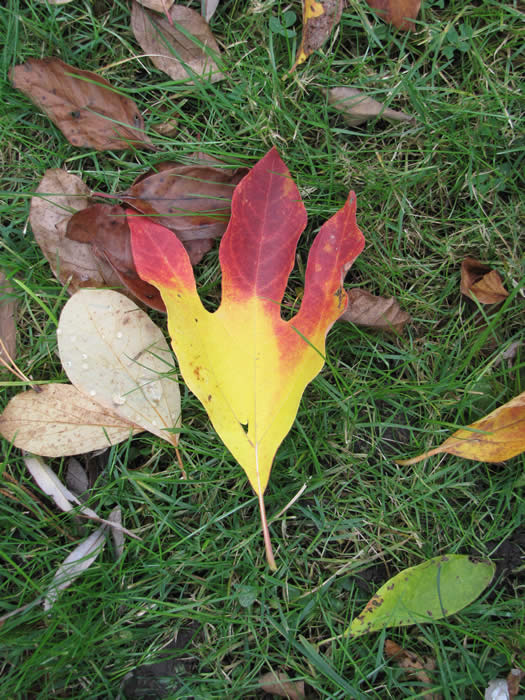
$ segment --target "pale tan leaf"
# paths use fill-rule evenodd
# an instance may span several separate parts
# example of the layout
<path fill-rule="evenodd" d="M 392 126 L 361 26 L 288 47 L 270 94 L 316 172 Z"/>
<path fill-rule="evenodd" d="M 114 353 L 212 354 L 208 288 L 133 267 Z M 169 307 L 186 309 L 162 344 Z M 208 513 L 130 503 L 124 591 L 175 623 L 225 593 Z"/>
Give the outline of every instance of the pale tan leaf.
<path fill-rule="evenodd" d="M 67 302 L 62 312 L 57 333 L 59 352 L 63 366 L 71 382 L 82 392 L 110 411 L 176 445 L 178 441 L 177 433 L 168 432 L 180 426 L 180 393 L 175 371 L 173 356 L 161 331 L 139 307 L 122 294 L 109 290 L 81 290 Z"/>
<path fill-rule="evenodd" d="M 93 564 L 103 549 L 105 544 L 105 532 L 106 526 L 102 525 L 71 552 L 58 569 L 45 595 L 43 604 L 44 610 L 49 611 L 57 599 L 59 591 L 63 590 L 70 586 L 79 575 Z"/>
<path fill-rule="evenodd" d="M 283 672 L 272 672 L 272 671 L 259 676 L 259 684 L 263 690 L 267 693 L 292 700 L 304 700 L 305 696 L 304 681 L 291 681 L 288 675 Z"/>
<path fill-rule="evenodd" d="M 84 497 L 89 488 L 89 479 L 86 471 L 79 461 L 74 457 L 70 457 L 67 461 L 65 481 L 66 481 L 66 485 L 75 495 L 81 499 Z"/>
<path fill-rule="evenodd" d="M 351 87 L 337 87 L 327 91 L 328 102 L 336 109 L 341 112 L 346 122 L 351 126 L 357 126 L 371 119 L 378 117 L 386 120 L 411 122 L 416 120 L 413 116 L 388 108 L 382 103 L 368 96 L 359 90 Z"/>
<path fill-rule="evenodd" d="M 508 296 L 508 292 L 503 286 L 500 275 L 485 264 L 473 258 L 468 257 L 463 260 L 461 267 L 461 276 L 460 289 L 461 293 L 470 298 L 475 298 L 480 304 L 492 304 L 501 303 Z"/>
<path fill-rule="evenodd" d="M 4 272 L 0 269 L 0 339 L 3 343 L 0 343 L 0 358 L 9 363 L 9 359 L 4 352 L 4 347 L 12 361 L 15 361 L 16 349 L 16 323 L 15 319 L 17 304 L 13 288 L 8 281 Z"/>
<path fill-rule="evenodd" d="M 204 18 L 193 9 L 180 5 L 173 5 L 169 13 L 174 25 L 171 25 L 167 18 L 149 11 L 133 0 L 132 4 L 131 27 L 137 41 L 155 66 L 175 80 L 193 84 L 193 74 L 205 77 L 213 82 L 223 79 L 224 75 L 220 72 L 212 54 L 219 55 L 219 47 Z"/>
<path fill-rule="evenodd" d="M 348 304 L 347 309 L 339 319 L 351 322 L 356 324 L 373 328 L 400 332 L 410 319 L 409 314 L 401 310 L 398 303 L 393 297 L 387 298 L 376 296 L 364 289 L 356 288 L 347 290 Z"/>
<path fill-rule="evenodd" d="M 167 13 L 170 9 L 174 2 L 174 0 L 137 0 L 141 5 L 148 9 L 161 13 Z"/>
<path fill-rule="evenodd" d="M 201 0 L 201 13 L 205 20 L 209 22 L 216 10 L 218 6 L 220 0 Z"/>
<path fill-rule="evenodd" d="M 120 279 L 109 264 L 97 258 L 89 245 L 70 240 L 66 236 L 67 224 L 73 213 L 87 207 L 90 191 L 80 178 L 61 169 L 52 169 L 46 171 L 31 201 L 29 220 L 36 240 L 49 263 L 53 272 L 62 284 L 67 285 L 71 294 L 82 286 L 104 286 L 121 287 Z"/>
<path fill-rule="evenodd" d="M 49 457 L 58 457 L 84 453 L 105 448 L 128 439 L 130 434 L 140 432 L 141 428 L 103 408 L 73 386 L 68 384 L 50 384 L 41 387 L 40 391 L 29 390 L 18 394 L 13 397 L 0 417 L 0 434 L 19 448 L 38 455 Z"/>

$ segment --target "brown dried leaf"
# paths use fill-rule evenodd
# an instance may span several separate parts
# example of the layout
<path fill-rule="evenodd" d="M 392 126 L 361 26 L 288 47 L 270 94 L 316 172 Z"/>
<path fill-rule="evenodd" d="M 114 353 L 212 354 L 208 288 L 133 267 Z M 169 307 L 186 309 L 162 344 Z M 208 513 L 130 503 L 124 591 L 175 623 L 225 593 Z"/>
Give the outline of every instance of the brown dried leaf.
<path fill-rule="evenodd" d="M 417 18 L 421 4 L 421 0 L 367 0 L 368 5 L 377 11 L 378 15 L 386 22 L 391 24 L 402 30 L 415 30 L 416 26 L 413 20 Z"/>
<path fill-rule="evenodd" d="M 15 361 L 16 349 L 16 323 L 15 319 L 17 304 L 16 298 L 13 295 L 14 290 L 8 281 L 4 272 L 0 269 L 0 339 L 3 343 L 0 343 L 0 358 L 4 360 L 8 363 L 9 359 L 5 354 L 3 349 L 4 347 L 13 362 Z"/>
<path fill-rule="evenodd" d="M 124 208 L 117 205 L 94 204 L 74 214 L 68 222 L 66 236 L 70 240 L 90 244 L 95 255 L 98 259 L 108 262 L 121 281 L 138 300 L 159 311 L 165 311 L 165 306 L 157 289 L 151 285 L 141 280 L 136 271 L 131 250 L 130 232 Z"/>
<path fill-rule="evenodd" d="M 287 674 L 282 672 L 269 672 L 259 676 L 259 686 L 267 693 L 294 700 L 304 700 L 305 696 L 304 681 L 292 682 Z"/>
<path fill-rule="evenodd" d="M 327 91 L 328 102 L 336 109 L 342 113 L 345 121 L 351 126 L 357 126 L 371 119 L 378 117 L 388 120 L 397 121 L 415 121 L 415 118 L 408 114 L 385 107 L 384 104 L 372 98 L 367 96 L 359 90 L 351 87 L 337 87 Z"/>
<path fill-rule="evenodd" d="M 507 677 L 507 682 L 509 695 L 511 699 L 516 697 L 520 692 L 520 687 L 521 682 L 525 677 L 525 671 L 521 669 L 517 668 L 512 668 Z"/>
<path fill-rule="evenodd" d="M 215 82 L 224 78 L 213 58 L 213 53 L 220 55 L 219 47 L 204 18 L 196 11 L 181 5 L 174 5 L 169 12 L 173 25 L 167 19 L 144 8 L 137 1 L 132 0 L 131 27 L 137 41 L 154 65 L 175 80 L 193 84 L 193 75 L 197 74 Z"/>
<path fill-rule="evenodd" d="M 470 298 L 475 298 L 479 303 L 486 304 L 492 304 L 501 303 L 509 294 L 503 286 L 500 275 L 485 264 L 473 258 L 468 257 L 462 262 L 461 269 L 461 280 L 460 287 L 461 293 Z"/>
<path fill-rule="evenodd" d="M 374 295 L 363 289 L 356 288 L 347 290 L 348 304 L 347 309 L 339 319 L 351 322 L 363 326 L 397 332 L 401 332 L 410 318 L 409 314 L 401 310 L 398 303 L 393 297 L 389 298 Z"/>
<path fill-rule="evenodd" d="M 432 686 L 432 681 L 427 671 L 435 669 L 435 663 L 433 659 L 428 659 L 424 661 L 418 656 L 412 652 L 406 650 L 391 640 L 385 639 L 384 650 L 386 656 L 395 660 L 399 667 L 405 670 L 408 675 L 417 678 L 421 683 Z M 440 700 L 442 696 L 439 694 L 428 693 L 423 695 L 424 700 Z"/>
<path fill-rule="evenodd" d="M 231 200 L 234 188 L 246 173 L 246 169 L 240 168 L 232 170 L 216 167 L 221 162 L 208 156 L 196 154 L 202 164 L 188 165 L 166 162 L 156 165 L 154 170 L 139 177 L 132 187 L 122 195 L 126 202 L 138 211 L 159 221 L 163 225 L 172 230 L 182 242 L 188 252 L 192 264 L 196 265 L 213 246 L 213 240 L 223 235 L 229 222 Z"/>
<path fill-rule="evenodd" d="M 63 133 L 71 144 L 75 146 L 100 150 L 121 150 L 140 144 L 151 146 L 151 142 L 145 133 L 143 119 L 136 105 L 132 100 L 117 93 L 108 81 L 93 72 L 80 70 L 55 58 L 36 59 L 30 58 L 26 63 L 16 66 L 11 70 L 10 77 L 14 86 L 26 94 L 35 104 L 41 108 Z"/>
<path fill-rule="evenodd" d="M 330 35 L 335 25 L 340 21 L 343 5 L 343 0 L 302 0 L 303 12 L 303 31 L 301 44 L 297 54 L 295 62 L 290 71 L 291 72 L 299 65 L 303 63 L 313 52 L 319 49 L 323 45 Z"/>
<path fill-rule="evenodd" d="M 66 239 L 67 224 L 73 212 L 83 209 L 89 204 L 87 198 L 90 192 L 86 185 L 76 176 L 58 168 L 46 171 L 31 201 L 29 220 L 36 240 L 49 263 L 53 272 L 63 285 L 68 285 L 68 290 L 71 294 L 81 287 L 121 287 L 120 280 L 107 262 L 99 260 L 93 253 L 90 246 Z"/>
<path fill-rule="evenodd" d="M 167 13 L 170 9 L 174 2 L 174 0 L 138 0 L 139 3 L 146 8 L 161 13 Z"/>
<path fill-rule="evenodd" d="M 13 397 L 0 417 L 0 434 L 19 448 L 35 454 L 50 457 L 58 457 L 79 454 L 111 446 L 127 439 L 131 433 L 139 433 L 141 429 L 97 404 L 70 384 L 50 384 L 41 387 L 40 391 L 29 390 L 18 394 Z"/>

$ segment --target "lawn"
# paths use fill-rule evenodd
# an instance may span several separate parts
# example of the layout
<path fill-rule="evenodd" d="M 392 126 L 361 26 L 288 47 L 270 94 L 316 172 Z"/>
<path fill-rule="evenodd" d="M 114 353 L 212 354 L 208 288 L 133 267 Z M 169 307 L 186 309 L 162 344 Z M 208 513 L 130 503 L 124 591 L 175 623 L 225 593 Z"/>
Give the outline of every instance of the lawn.
<path fill-rule="evenodd" d="M 251 167 L 275 145 L 300 189 L 309 217 L 284 300 L 294 308 L 301 296 L 308 250 L 321 224 L 342 206 L 350 188 L 357 193 L 357 216 L 367 244 L 345 279 L 348 285 L 397 300 L 412 320 L 399 335 L 338 322 L 327 336 L 327 365 L 306 390 L 295 423 L 277 453 L 265 499 L 278 570 L 268 570 L 261 536 L 257 501 L 244 474 L 215 433 L 201 404 L 183 385 L 180 451 L 188 479 L 183 481 L 173 450 L 146 432 L 97 456 L 80 457 L 93 479 L 87 504 L 103 515 L 120 505 L 125 525 L 143 539 L 126 539 L 124 555 L 116 561 L 110 542 L 98 560 L 60 597 L 49 614 L 35 604 L 0 626 L 1 697 L 17 698 L 264 698 L 258 678 L 271 669 L 306 683 L 307 698 L 417 698 L 431 692 L 446 698 L 481 698 L 489 682 L 524 664 L 524 455 L 492 465 L 440 454 L 409 468 L 395 463 L 436 446 L 458 427 L 472 423 L 525 390 L 524 335 L 523 198 L 524 148 L 520 73 L 523 69 L 523 18 L 516 3 L 424 0 L 415 32 L 401 32 L 379 21 L 361 0 L 351 0 L 330 40 L 289 76 L 301 27 L 297 18 L 295 38 L 282 35 L 270 19 L 301 7 L 270 0 L 222 0 L 210 24 L 222 51 L 223 82 L 176 83 L 145 59 L 130 30 L 128 3 L 121 0 L 77 0 L 62 6 L 28 0 L 8 0 L 0 10 L 2 97 L 0 108 L 2 228 L 0 266 L 12 280 L 18 305 L 17 365 L 36 382 L 66 381 L 57 353 L 56 320 L 68 297 L 33 238 L 28 218 L 31 196 L 47 168 L 63 168 L 81 177 L 92 190 L 113 193 L 126 189 L 138 175 L 164 159 L 186 162 L 197 149 L 236 167 Z M 137 102 L 156 150 L 92 151 L 71 146 L 56 127 L 8 79 L 13 64 L 53 55 L 79 68 L 96 71 Z M 67 553 L 96 527 L 60 512 L 32 481 L 19 450 L 2 440 L 0 520 L 2 528 L 1 615 L 32 601 L 44 592 Z M 446 552 L 488 557 L 497 563 L 496 578 L 481 597 L 459 613 L 434 624 L 396 628 L 351 640 L 342 634 L 379 586 L 399 571 Z M 415 117 L 413 122 L 391 123 L 379 118 L 353 128 L 327 103 L 326 88 L 349 85 Z M 460 294 L 460 266 L 466 255 L 480 259 L 499 272 L 510 296 L 499 306 L 482 306 Z M 385 638 L 434 662 L 431 689 L 384 656 Z M 221 277 L 217 246 L 194 269 L 208 309 L 220 301 Z M 2 409 L 24 383 L 3 372 Z M 164 137 L 154 128 L 176 118 L 176 133 Z M 47 460 L 64 479 L 67 460 Z M 502 359 L 502 352 L 521 340 L 513 360 Z M 165 315 L 150 312 L 157 325 L 166 329 Z"/>

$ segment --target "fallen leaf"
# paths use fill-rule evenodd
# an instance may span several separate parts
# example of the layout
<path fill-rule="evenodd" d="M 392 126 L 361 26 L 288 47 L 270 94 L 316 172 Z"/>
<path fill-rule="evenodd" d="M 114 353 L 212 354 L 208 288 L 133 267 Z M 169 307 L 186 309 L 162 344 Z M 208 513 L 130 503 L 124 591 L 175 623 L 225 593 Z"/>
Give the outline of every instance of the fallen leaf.
<path fill-rule="evenodd" d="M 167 13 L 170 9 L 174 2 L 174 0 L 138 0 L 139 3 L 146 8 L 161 13 Z"/>
<path fill-rule="evenodd" d="M 209 22 L 216 10 L 219 4 L 219 0 L 201 0 L 201 13 L 205 20 Z"/>
<path fill-rule="evenodd" d="M 379 329 L 389 330 L 400 333 L 410 318 L 409 314 L 401 310 L 398 303 L 393 297 L 387 298 L 376 296 L 363 289 L 356 288 L 347 290 L 348 306 L 340 319 L 359 325 Z"/>
<path fill-rule="evenodd" d="M 508 293 L 503 286 L 500 275 L 496 271 L 492 270 L 486 265 L 475 259 L 468 257 L 462 262 L 461 269 L 461 280 L 460 287 L 461 293 L 470 298 L 476 299 L 479 303 L 486 304 L 495 304 L 500 303 L 508 297 Z"/>
<path fill-rule="evenodd" d="M 16 358 L 16 322 L 15 318 L 17 306 L 17 303 L 13 288 L 7 279 L 5 274 L 0 268 L 0 359 L 9 364 L 9 357 L 14 362 Z"/>
<path fill-rule="evenodd" d="M 57 334 L 59 352 L 62 364 L 70 380 L 79 390 L 116 415 L 166 440 L 176 446 L 178 442 L 178 433 L 171 431 L 180 427 L 180 394 L 172 354 L 162 333 L 145 312 L 125 296 L 110 290 L 81 290 L 69 299 L 61 313 Z"/>
<path fill-rule="evenodd" d="M 231 201 L 234 189 L 247 172 L 245 168 L 227 169 L 221 166 L 221 162 L 203 154 L 193 154 L 197 162 L 193 165 L 183 165 L 171 162 L 158 163 L 153 170 L 139 177 L 136 182 L 121 196 L 127 203 L 138 211 L 150 217 L 158 217 L 160 223 L 173 231 L 182 242 L 188 253 L 192 264 L 197 264 L 212 247 L 214 239 L 221 237 L 225 232 L 230 215 Z"/>
<path fill-rule="evenodd" d="M 45 595 L 43 604 L 45 611 L 49 611 L 57 600 L 59 591 L 64 590 L 70 586 L 80 574 L 90 567 L 97 558 L 103 549 L 105 544 L 105 532 L 106 526 L 102 525 L 72 551 L 60 566 L 55 574 L 54 578 Z"/>
<path fill-rule="evenodd" d="M 11 68 L 10 77 L 13 85 L 29 97 L 53 122 L 63 133 L 69 142 L 74 146 L 99 150 L 121 150 L 136 145 L 152 146 L 145 132 L 143 119 L 135 103 L 130 99 L 118 93 L 107 80 L 92 72 L 78 69 L 56 58 L 30 59 L 23 64 Z"/>
<path fill-rule="evenodd" d="M 405 569 L 387 581 L 374 595 L 360 614 L 352 622 L 345 634 L 355 637 L 385 628 L 417 624 L 437 620 L 457 612 L 475 600 L 490 583 L 494 575 L 495 565 L 489 561 L 475 560 L 468 556 L 456 554 L 436 557 L 416 566 Z"/>
<path fill-rule="evenodd" d="M 267 693 L 292 700 L 304 700 L 305 696 L 304 681 L 291 681 L 286 673 L 280 672 L 269 672 L 260 676 L 258 681 L 261 688 Z"/>
<path fill-rule="evenodd" d="M 193 84 L 195 75 L 204 77 L 213 82 L 223 79 L 224 75 L 220 72 L 214 59 L 220 53 L 218 45 L 204 18 L 193 9 L 180 5 L 173 5 L 168 13 L 174 23 L 172 25 L 166 17 L 159 16 L 141 6 L 136 0 L 132 0 L 131 27 L 136 40 L 155 66 L 176 81 L 183 81 L 187 84 Z"/>
<path fill-rule="evenodd" d="M 280 315 L 282 297 L 293 265 L 297 241 L 306 223 L 306 213 L 297 188 L 277 151 L 273 148 L 243 179 L 235 190 L 228 229 L 221 242 L 219 255 L 222 271 L 222 303 L 214 314 L 205 310 L 197 293 L 191 263 L 180 241 L 165 227 L 139 216 L 129 215 L 134 259 L 139 276 L 159 289 L 168 310 L 168 326 L 183 378 L 188 386 L 203 404 L 217 432 L 246 473 L 259 501 L 268 561 L 275 568 L 265 517 L 263 497 L 276 451 L 293 424 L 302 394 L 307 384 L 319 373 L 324 363 L 325 337 L 329 329 L 345 309 L 347 300 L 342 287 L 342 277 L 364 246 L 364 239 L 355 221 L 356 197 L 351 192 L 345 206 L 323 225 L 313 244 L 308 261 L 303 301 L 298 314 L 286 323 Z"/>
<path fill-rule="evenodd" d="M 117 522 L 106 520 L 98 516 L 94 510 L 82 505 L 78 498 L 63 484 L 55 473 L 49 467 L 45 462 L 38 457 L 31 456 L 23 458 L 27 468 L 38 485 L 46 494 L 50 496 L 58 507 L 64 512 L 70 512 L 75 508 L 76 512 L 88 518 L 104 524 L 118 529 L 128 534 L 135 539 L 140 539 L 137 535 L 124 528 Z"/>
<path fill-rule="evenodd" d="M 378 16 L 386 22 L 391 24 L 402 30 L 415 30 L 416 26 L 414 22 L 419 12 L 421 4 L 421 0 L 367 0 L 368 5 L 377 11 Z"/>
<path fill-rule="evenodd" d="M 67 224 L 73 213 L 87 207 L 90 191 L 80 178 L 61 169 L 52 169 L 46 171 L 31 201 L 29 220 L 36 240 L 55 275 L 63 285 L 67 285 L 70 294 L 82 287 L 97 287 L 101 286 L 120 287 L 121 283 L 118 276 L 107 262 L 98 259 L 92 251 L 90 246 L 71 241 L 66 236 Z"/>
<path fill-rule="evenodd" d="M 407 466 L 412 465 L 436 454 L 446 453 L 469 459 L 485 462 L 502 462 L 525 451 L 525 392 L 522 393 L 507 403 L 499 407 L 486 416 L 465 428 L 458 430 L 441 445 L 418 456 L 407 460 L 395 460 L 398 464 Z"/>
<path fill-rule="evenodd" d="M 89 479 L 86 470 L 75 457 L 71 457 L 67 460 L 65 481 L 68 489 L 81 499 L 84 497 L 89 488 Z"/>
<path fill-rule="evenodd" d="M 36 0 L 39 2 L 43 4 L 58 5 L 68 4 L 69 3 L 73 1 L 74 0 Z"/>
<path fill-rule="evenodd" d="M 41 387 L 39 392 L 29 390 L 15 395 L 0 416 L 0 434 L 17 447 L 31 453 L 48 457 L 59 457 L 84 453 L 108 447 L 128 439 L 130 435 L 141 431 L 141 429 L 111 412 L 110 413 L 70 384 L 49 384 Z"/>
<path fill-rule="evenodd" d="M 111 512 L 108 517 L 108 521 L 118 526 L 116 527 L 112 527 L 111 532 L 113 541 L 114 553 L 114 558 L 116 562 L 123 556 L 125 540 L 123 531 L 120 529 L 122 526 L 122 515 L 121 508 L 117 505 Z"/>
<path fill-rule="evenodd" d="M 394 660 L 400 668 L 405 670 L 408 676 L 415 678 L 423 684 L 431 686 L 432 681 L 428 673 L 429 670 L 434 670 L 435 664 L 432 659 L 424 661 L 416 654 L 405 649 L 391 640 L 386 639 L 384 645 L 384 651 L 386 656 Z M 441 700 L 441 694 L 425 693 L 422 697 L 426 700 Z"/>
<path fill-rule="evenodd" d="M 343 0 L 302 0 L 303 20 L 303 31 L 301 44 L 297 53 L 295 62 L 290 71 L 291 72 L 299 65 L 303 63 L 313 52 L 319 49 L 323 45 L 330 35 L 333 29 L 339 22 L 342 14 Z"/>
<path fill-rule="evenodd" d="M 525 677 L 525 670 L 517 668 L 513 668 L 508 674 L 507 679 L 508 690 L 510 698 L 516 697 L 520 692 L 520 687 L 521 682 Z"/>
<path fill-rule="evenodd" d="M 415 118 L 403 112 L 388 108 L 382 103 L 366 95 L 357 89 L 349 87 L 339 87 L 327 90 L 326 93 L 329 104 L 342 113 L 345 121 L 352 127 L 357 126 L 371 119 L 378 117 L 386 120 L 397 121 L 404 121 L 408 122 L 415 121 Z"/>
<path fill-rule="evenodd" d="M 87 243 L 91 245 L 94 255 L 99 259 L 108 263 L 116 274 L 120 282 L 138 299 L 152 308 L 165 312 L 165 307 L 157 289 L 140 279 L 135 269 L 131 249 L 131 236 L 126 217 L 125 209 L 117 205 L 95 204 L 76 212 L 67 223 L 66 238 L 79 243 Z"/>

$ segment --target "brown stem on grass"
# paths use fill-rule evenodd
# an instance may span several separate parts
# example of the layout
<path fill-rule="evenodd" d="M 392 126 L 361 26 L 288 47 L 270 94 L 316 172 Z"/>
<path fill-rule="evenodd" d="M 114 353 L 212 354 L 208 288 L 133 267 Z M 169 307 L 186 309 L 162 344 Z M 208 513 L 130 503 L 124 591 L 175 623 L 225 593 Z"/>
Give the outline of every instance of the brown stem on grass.
<path fill-rule="evenodd" d="M 266 514 L 263 494 L 260 490 L 258 494 L 260 512 L 261 522 L 265 546 L 267 562 L 272 571 L 277 571 L 277 566 L 274 557 L 270 537 L 269 529 Z"/>
<path fill-rule="evenodd" d="M 419 462 L 431 456 L 442 453 L 444 451 L 441 447 L 437 447 L 413 458 L 405 460 L 395 460 L 395 463 L 404 466 L 410 466 Z"/>

